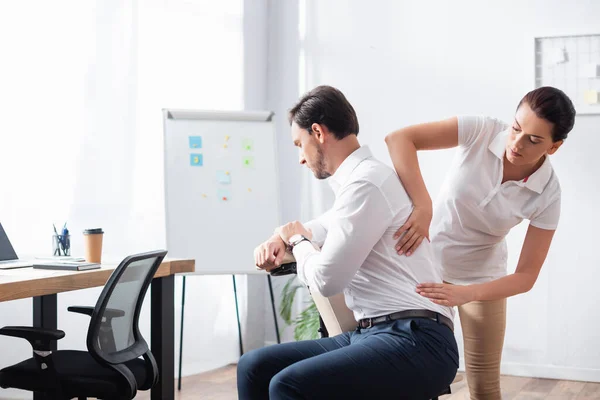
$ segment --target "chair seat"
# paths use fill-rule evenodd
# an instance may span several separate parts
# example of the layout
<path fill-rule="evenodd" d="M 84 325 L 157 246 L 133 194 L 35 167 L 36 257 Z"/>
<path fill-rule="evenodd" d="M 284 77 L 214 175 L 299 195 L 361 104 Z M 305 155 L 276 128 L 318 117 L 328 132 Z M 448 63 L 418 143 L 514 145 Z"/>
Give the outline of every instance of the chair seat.
<path fill-rule="evenodd" d="M 123 381 L 123 377 L 115 371 L 98 363 L 88 352 L 82 351 L 63 350 L 57 351 L 52 354 L 58 380 L 67 395 L 74 397 L 79 396 L 94 397 L 106 399 L 118 398 L 122 396 L 123 388 L 116 383 Z M 48 382 L 44 377 L 35 359 L 31 358 L 0 370 L 0 386 L 4 388 L 15 388 L 33 391 L 43 392 L 52 390 L 52 382 Z M 144 360 L 139 358 L 126 363 L 126 365 L 134 374 L 140 390 L 148 389 L 147 377 Z"/>

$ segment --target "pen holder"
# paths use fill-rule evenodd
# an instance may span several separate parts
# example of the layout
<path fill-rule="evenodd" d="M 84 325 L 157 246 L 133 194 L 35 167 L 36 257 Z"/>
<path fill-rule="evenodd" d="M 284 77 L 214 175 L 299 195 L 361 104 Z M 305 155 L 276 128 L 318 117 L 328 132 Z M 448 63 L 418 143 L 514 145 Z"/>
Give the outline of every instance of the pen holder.
<path fill-rule="evenodd" d="M 53 235 L 52 242 L 53 256 L 71 256 L 70 245 L 70 235 Z"/>

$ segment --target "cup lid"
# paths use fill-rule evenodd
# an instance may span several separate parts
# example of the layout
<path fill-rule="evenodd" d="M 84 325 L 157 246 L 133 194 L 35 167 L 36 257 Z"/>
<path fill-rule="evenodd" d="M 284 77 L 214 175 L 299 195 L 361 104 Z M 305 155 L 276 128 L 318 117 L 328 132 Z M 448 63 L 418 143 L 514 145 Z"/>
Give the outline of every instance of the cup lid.
<path fill-rule="evenodd" d="M 90 229 L 85 229 L 83 232 L 83 234 L 102 234 L 104 233 L 102 228 L 92 228 Z"/>

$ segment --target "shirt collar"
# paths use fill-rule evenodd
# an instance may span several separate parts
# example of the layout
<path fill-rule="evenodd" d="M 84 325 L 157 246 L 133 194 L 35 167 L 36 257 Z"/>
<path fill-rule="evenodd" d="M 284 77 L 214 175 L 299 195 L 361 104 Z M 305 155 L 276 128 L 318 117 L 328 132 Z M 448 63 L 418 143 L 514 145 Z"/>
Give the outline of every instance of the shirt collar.
<path fill-rule="evenodd" d="M 548 156 L 546 156 L 542 166 L 531 175 L 516 183 L 521 187 L 525 187 L 539 194 L 542 193 L 552 174 L 553 170 Z M 497 134 L 493 141 L 489 146 L 488 149 L 502 161 L 504 158 L 507 138 L 509 131 L 505 130 Z"/>
<path fill-rule="evenodd" d="M 336 194 L 339 189 L 345 184 L 354 169 L 365 159 L 372 157 L 372 154 L 368 146 L 361 146 L 347 157 L 340 165 L 332 176 L 330 177 L 329 182 L 330 186 Z"/>

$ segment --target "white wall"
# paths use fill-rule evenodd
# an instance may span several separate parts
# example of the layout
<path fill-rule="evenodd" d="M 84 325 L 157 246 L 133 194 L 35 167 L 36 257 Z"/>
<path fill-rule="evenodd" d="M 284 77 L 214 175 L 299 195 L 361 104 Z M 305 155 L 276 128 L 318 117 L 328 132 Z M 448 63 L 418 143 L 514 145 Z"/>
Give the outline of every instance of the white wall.
<path fill-rule="evenodd" d="M 391 164 L 383 139 L 393 129 L 413 123 L 439 119 L 458 114 L 489 114 L 509 121 L 521 96 L 533 88 L 533 37 L 547 35 L 600 33 L 600 2 L 582 0 L 567 2 L 558 0 L 534 1 L 498 0 L 484 2 L 475 0 L 441 1 L 326 1 L 306 0 L 306 42 L 298 43 L 294 22 L 284 19 L 298 10 L 298 2 L 272 2 L 271 11 L 278 18 L 268 36 L 278 52 L 269 55 L 275 70 L 270 72 L 270 91 L 277 106 L 289 108 L 298 97 L 298 54 L 304 49 L 306 56 L 306 69 L 299 72 L 307 78 L 305 90 L 319 84 L 329 84 L 341 88 L 356 108 L 361 125 L 360 142 L 369 145 L 377 157 Z M 597 117 L 578 117 L 575 128 L 565 145 L 552 159 L 563 188 L 562 217 L 550 253 L 533 291 L 509 300 L 508 323 L 502 367 L 502 373 L 600 381 L 600 343 L 594 339 L 599 328 L 596 306 L 600 300 L 596 285 L 600 278 L 600 257 L 595 250 L 595 229 L 600 223 L 600 214 L 594 209 L 600 190 L 596 184 L 599 168 L 592 162 L 600 141 Z M 446 167 L 454 154 L 452 150 L 420 154 L 425 179 L 433 198 L 438 194 Z M 294 219 L 299 217 L 298 194 L 293 184 L 282 179 L 282 203 L 286 205 L 284 217 Z M 284 177 L 298 178 L 298 166 L 292 146 L 284 143 L 280 148 L 280 168 Z M 526 225 L 513 229 L 509 239 L 509 270 L 514 270 Z"/>
<path fill-rule="evenodd" d="M 166 2 L 161 0 L 121 1 L 38 0 L 27 2 L 0 2 L 0 48 L 4 55 L 0 78 L 0 107 L 3 111 L 3 127 L 0 133 L 0 170 L 2 174 L 0 190 L 0 219 L 20 256 L 49 254 L 53 222 L 69 221 L 74 256 L 82 253 L 82 229 L 100 225 L 105 229 L 104 258 L 121 259 L 123 255 L 165 247 L 163 190 L 162 183 L 162 108 L 241 109 L 245 104 L 243 67 L 242 0 L 211 2 L 192 0 Z M 187 289 L 184 374 L 195 373 L 235 361 L 238 356 L 238 335 L 230 276 L 190 278 Z M 68 305 L 95 305 L 100 288 L 64 293 L 58 296 L 58 327 L 66 331 L 66 337 L 57 343 L 59 349 L 85 349 L 85 339 L 89 318 L 65 311 Z M 0 325 L 31 325 L 31 299 L 0 303 Z M 26 341 L 0 336 L 0 369 L 31 356 L 31 348 Z M 140 324 L 143 335 L 149 340 L 149 304 L 146 300 Z M 179 323 L 181 278 L 177 278 L 176 297 L 176 347 L 179 340 Z M 28 398 L 31 394 L 9 390 L 0 390 L 1 398 Z M 245 313 L 246 287 L 242 278 L 239 287 L 243 317 Z M 263 334 L 261 330 L 257 341 L 249 332 L 247 340 L 263 343 Z"/>

